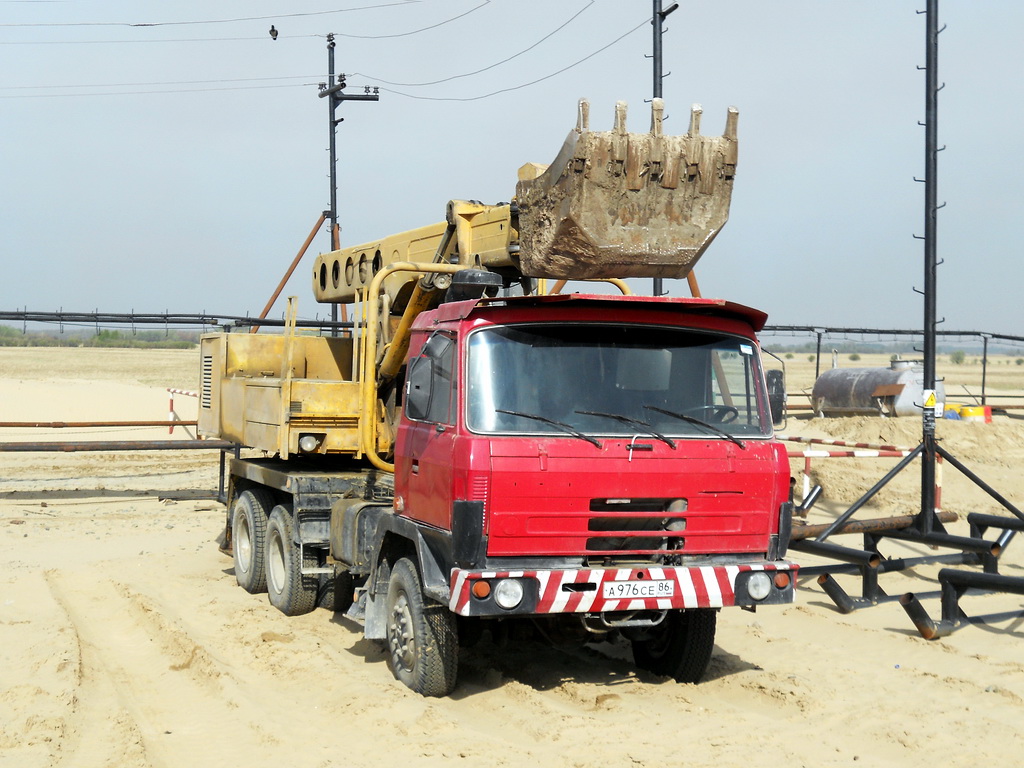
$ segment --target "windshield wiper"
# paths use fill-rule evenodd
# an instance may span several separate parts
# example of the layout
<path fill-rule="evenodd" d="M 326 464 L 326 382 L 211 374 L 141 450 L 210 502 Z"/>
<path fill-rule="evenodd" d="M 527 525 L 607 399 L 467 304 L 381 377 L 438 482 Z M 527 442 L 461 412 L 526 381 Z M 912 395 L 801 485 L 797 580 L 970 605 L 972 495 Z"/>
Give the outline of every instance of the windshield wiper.
<path fill-rule="evenodd" d="M 745 443 L 741 440 L 733 435 L 711 424 L 704 421 L 688 415 L 667 410 L 655 406 L 643 405 L 644 409 L 650 410 L 679 419 L 688 423 L 703 427 L 744 449 L 746 448 Z"/>
<path fill-rule="evenodd" d="M 597 447 L 602 449 L 602 444 L 596 439 L 576 429 L 568 424 L 535 414 L 503 409 L 495 409 L 496 412 L 538 421 L 558 427 L 563 431 L 591 443 Z"/>
<path fill-rule="evenodd" d="M 587 415 L 609 418 L 634 427 L 664 442 L 672 449 L 676 448 L 675 442 L 663 434 L 653 429 L 649 423 L 638 420 L 619 414 L 605 412 L 589 411 L 576 411 L 576 413 Z"/>

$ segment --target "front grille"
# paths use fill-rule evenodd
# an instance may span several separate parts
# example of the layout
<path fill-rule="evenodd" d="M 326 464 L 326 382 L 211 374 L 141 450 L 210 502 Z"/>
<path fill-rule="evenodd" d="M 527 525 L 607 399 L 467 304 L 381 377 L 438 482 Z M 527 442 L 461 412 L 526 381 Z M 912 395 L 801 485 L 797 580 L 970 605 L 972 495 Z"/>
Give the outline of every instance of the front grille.
<path fill-rule="evenodd" d="M 685 548 L 686 510 L 686 499 L 676 499 L 642 498 L 638 499 L 592 499 L 590 505 L 590 511 L 605 513 L 589 518 L 587 529 L 593 535 L 586 539 L 587 553 L 602 554 L 633 554 L 662 555 L 679 553 Z"/>

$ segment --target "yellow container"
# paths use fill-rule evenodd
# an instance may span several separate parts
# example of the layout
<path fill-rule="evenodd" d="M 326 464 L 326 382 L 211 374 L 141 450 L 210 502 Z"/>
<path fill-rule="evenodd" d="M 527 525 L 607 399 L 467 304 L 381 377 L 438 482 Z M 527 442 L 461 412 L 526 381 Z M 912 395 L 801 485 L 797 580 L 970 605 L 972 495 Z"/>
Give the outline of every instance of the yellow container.
<path fill-rule="evenodd" d="M 988 406 L 962 406 L 960 409 L 960 415 L 962 420 L 976 422 L 991 423 L 991 408 Z"/>

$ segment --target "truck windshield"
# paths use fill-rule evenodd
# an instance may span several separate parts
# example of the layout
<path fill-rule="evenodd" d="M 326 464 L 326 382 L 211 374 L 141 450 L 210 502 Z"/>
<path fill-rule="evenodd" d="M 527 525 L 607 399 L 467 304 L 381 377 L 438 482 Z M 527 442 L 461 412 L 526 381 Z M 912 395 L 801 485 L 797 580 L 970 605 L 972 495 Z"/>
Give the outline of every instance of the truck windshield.
<path fill-rule="evenodd" d="M 590 324 L 564 325 L 540 324 L 482 328 L 471 335 L 468 348 L 466 423 L 471 432 L 566 435 L 565 425 L 588 436 L 657 435 L 667 437 L 724 439 L 728 436 L 768 436 L 771 430 L 756 347 L 749 339 L 718 333 L 675 328 Z"/>

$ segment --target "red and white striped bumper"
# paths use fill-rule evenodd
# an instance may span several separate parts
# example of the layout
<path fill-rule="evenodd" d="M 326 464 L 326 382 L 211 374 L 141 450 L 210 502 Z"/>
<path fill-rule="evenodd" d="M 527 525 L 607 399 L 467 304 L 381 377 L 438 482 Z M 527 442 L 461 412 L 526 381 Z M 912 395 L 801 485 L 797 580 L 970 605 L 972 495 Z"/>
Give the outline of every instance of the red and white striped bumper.
<path fill-rule="evenodd" d="M 788 585 L 766 602 L 776 604 L 794 602 L 793 584 L 798 567 L 795 563 L 775 562 L 720 566 L 580 569 L 573 570 L 473 571 L 452 569 L 449 608 L 460 616 L 479 616 L 513 614 L 598 613 L 620 611 L 655 610 L 728 607 L 737 604 L 737 581 L 744 572 L 764 571 L 770 574 L 785 573 L 789 576 Z M 485 580 L 495 584 L 504 579 L 517 579 L 523 583 L 527 595 L 521 605 L 508 610 L 499 609 L 490 597 L 478 598 L 471 592 L 474 582 Z M 670 581 L 674 583 L 673 595 L 669 597 L 610 599 L 603 596 L 605 582 Z M 743 604 L 749 604 L 744 591 Z"/>

